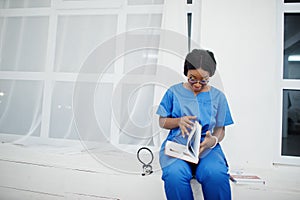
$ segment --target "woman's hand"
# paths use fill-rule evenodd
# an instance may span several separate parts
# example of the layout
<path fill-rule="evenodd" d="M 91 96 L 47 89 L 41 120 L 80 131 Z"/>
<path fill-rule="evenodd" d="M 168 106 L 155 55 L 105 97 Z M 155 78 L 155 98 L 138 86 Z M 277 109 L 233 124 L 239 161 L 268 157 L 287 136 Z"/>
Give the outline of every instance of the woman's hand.
<path fill-rule="evenodd" d="M 189 135 L 189 130 L 191 130 L 194 124 L 195 123 L 191 120 L 194 120 L 198 117 L 194 116 L 183 116 L 185 117 L 181 117 L 178 123 L 178 125 L 181 131 L 182 137 L 185 137 L 185 135 Z"/>
<path fill-rule="evenodd" d="M 200 155 L 207 149 L 214 147 L 218 142 L 218 138 L 216 136 L 212 136 L 210 131 L 208 131 L 207 130 L 206 135 L 202 143 L 201 143 L 199 151 Z"/>

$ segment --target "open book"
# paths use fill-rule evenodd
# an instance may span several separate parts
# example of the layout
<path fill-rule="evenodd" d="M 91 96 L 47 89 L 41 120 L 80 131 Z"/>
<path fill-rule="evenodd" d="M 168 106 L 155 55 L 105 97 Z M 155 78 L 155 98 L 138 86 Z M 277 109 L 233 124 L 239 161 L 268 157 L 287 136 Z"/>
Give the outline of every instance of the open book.
<path fill-rule="evenodd" d="M 171 141 L 167 140 L 165 147 L 165 154 L 174 157 L 184 160 L 197 164 L 199 160 L 199 153 L 201 134 L 202 126 L 200 125 L 198 121 L 196 121 L 190 133 L 189 134 L 186 145 L 181 144 Z"/>

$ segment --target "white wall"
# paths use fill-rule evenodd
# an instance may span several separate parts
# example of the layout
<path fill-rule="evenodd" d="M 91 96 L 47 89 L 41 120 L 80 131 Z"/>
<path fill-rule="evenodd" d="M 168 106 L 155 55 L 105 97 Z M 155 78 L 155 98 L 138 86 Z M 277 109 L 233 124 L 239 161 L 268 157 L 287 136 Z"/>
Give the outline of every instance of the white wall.
<path fill-rule="evenodd" d="M 218 67 L 223 83 L 224 89 L 230 105 L 235 124 L 227 128 L 226 132 L 226 136 L 222 144 L 230 166 L 239 168 L 250 167 L 264 168 L 272 166 L 273 158 L 278 148 L 276 137 L 280 137 L 280 92 L 277 79 L 280 71 L 280 63 L 276 63 L 276 56 L 278 44 L 276 44 L 277 18 L 277 0 L 229 0 L 225 1 L 213 0 L 202 0 L 201 33 L 201 45 L 214 51 L 217 59 Z"/>

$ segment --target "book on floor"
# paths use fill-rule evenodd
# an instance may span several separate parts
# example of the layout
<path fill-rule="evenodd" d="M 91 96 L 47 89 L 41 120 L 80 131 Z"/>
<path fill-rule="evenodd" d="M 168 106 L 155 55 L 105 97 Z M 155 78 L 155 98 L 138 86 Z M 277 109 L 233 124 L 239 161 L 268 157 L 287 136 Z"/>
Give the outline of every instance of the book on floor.
<path fill-rule="evenodd" d="M 233 183 L 238 184 L 265 184 L 265 180 L 264 180 L 258 176 L 253 174 L 230 174 L 230 179 Z"/>
<path fill-rule="evenodd" d="M 174 157 L 193 163 L 197 164 L 199 160 L 199 155 L 200 143 L 202 126 L 200 125 L 198 121 L 196 121 L 191 131 L 188 136 L 187 142 L 184 146 L 184 144 L 180 144 L 176 142 L 171 141 L 167 140 L 165 147 L 165 154 Z"/>

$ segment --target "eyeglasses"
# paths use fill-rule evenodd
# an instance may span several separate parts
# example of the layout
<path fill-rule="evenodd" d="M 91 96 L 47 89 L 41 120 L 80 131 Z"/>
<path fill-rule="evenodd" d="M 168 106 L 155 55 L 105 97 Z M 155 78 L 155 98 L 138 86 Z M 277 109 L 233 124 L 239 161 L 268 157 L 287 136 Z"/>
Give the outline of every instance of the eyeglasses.
<path fill-rule="evenodd" d="M 197 83 L 202 84 L 200 85 L 204 85 L 208 84 L 209 80 L 209 76 L 208 78 L 201 79 L 203 80 L 198 80 L 191 76 L 191 77 L 188 78 L 188 82 L 192 85 L 196 84 Z"/>

